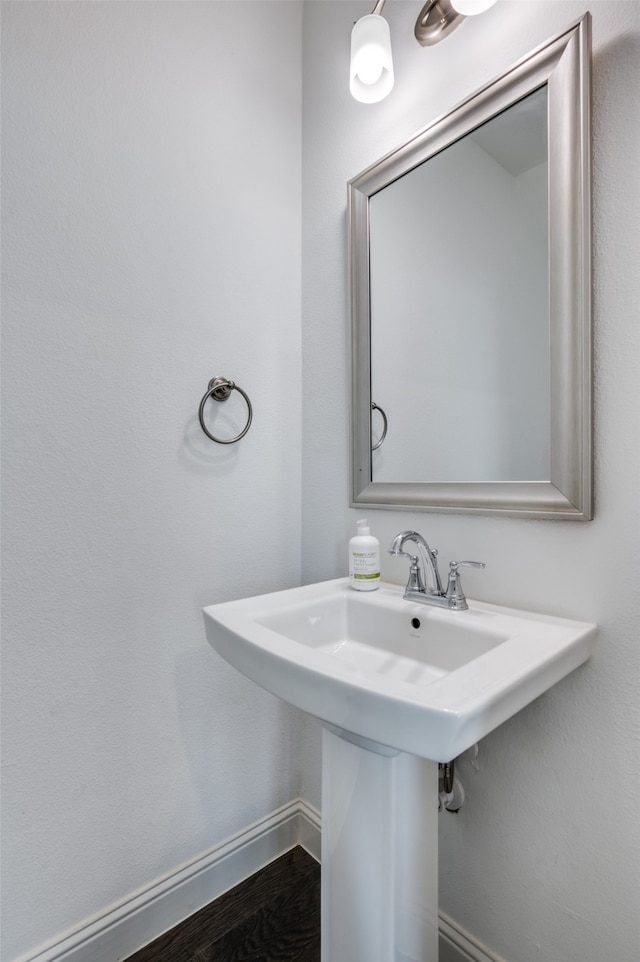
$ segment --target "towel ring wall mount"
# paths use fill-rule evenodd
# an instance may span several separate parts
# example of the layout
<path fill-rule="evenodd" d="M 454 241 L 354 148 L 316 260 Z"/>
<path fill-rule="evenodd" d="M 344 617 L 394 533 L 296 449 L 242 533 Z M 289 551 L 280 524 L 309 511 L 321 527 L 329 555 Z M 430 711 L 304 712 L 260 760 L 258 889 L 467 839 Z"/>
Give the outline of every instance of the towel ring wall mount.
<path fill-rule="evenodd" d="M 221 376 L 216 376 L 209 381 L 208 388 L 201 400 L 199 408 L 199 419 L 202 430 L 212 441 L 221 444 L 231 444 L 240 440 L 248 431 L 251 425 L 253 414 L 251 402 L 246 392 L 233 381 Z M 237 436 L 229 439 L 221 439 L 216 437 L 207 429 L 204 419 L 204 410 L 206 402 L 210 397 L 221 402 L 226 401 L 234 390 L 238 391 L 246 402 L 248 414 L 245 426 Z"/>

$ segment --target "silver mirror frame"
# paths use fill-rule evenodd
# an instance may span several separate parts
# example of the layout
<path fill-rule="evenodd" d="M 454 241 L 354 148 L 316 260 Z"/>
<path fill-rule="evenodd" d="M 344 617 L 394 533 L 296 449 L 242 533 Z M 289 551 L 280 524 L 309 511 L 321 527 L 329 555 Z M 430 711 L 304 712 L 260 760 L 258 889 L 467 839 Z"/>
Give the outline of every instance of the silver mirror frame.
<path fill-rule="evenodd" d="M 487 514 L 548 519 L 590 520 L 593 515 L 592 490 L 591 177 L 591 17 L 587 14 L 577 23 L 518 62 L 509 71 L 486 86 L 349 182 L 348 199 L 352 334 L 352 506 Z M 551 384 L 551 481 L 479 483 L 377 483 L 372 480 L 371 421 L 369 227 L 369 200 L 372 195 L 450 144 L 545 84 L 548 90 L 549 157 L 549 208 Z"/>

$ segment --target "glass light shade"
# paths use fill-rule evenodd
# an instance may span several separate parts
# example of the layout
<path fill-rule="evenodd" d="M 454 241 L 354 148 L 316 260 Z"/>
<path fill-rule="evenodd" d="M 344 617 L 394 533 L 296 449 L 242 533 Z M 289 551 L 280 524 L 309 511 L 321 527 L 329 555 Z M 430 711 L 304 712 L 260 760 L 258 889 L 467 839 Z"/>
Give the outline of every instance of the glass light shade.
<path fill-rule="evenodd" d="M 351 36 L 350 91 L 353 97 L 360 102 L 369 103 L 378 102 L 388 95 L 393 86 L 394 78 L 389 25 L 384 18 L 376 14 L 371 14 L 363 17 L 354 25 Z"/>
<path fill-rule="evenodd" d="M 456 11 L 464 16 L 470 16 L 481 13 L 492 7 L 497 0 L 451 0 L 452 5 Z"/>

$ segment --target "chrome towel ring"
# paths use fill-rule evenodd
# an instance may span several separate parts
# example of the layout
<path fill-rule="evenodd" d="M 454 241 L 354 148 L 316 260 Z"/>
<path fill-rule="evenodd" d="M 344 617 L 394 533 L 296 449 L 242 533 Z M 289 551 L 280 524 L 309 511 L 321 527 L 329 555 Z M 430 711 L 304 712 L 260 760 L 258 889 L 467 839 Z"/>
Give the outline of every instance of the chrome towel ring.
<path fill-rule="evenodd" d="M 378 410 L 382 416 L 383 422 L 383 428 L 382 433 L 379 439 L 376 444 L 372 444 L 372 451 L 377 450 L 381 446 L 385 439 L 387 433 L 388 425 L 387 417 L 383 409 L 374 402 L 371 402 L 371 410 Z"/>
<path fill-rule="evenodd" d="M 199 419 L 203 432 L 213 441 L 220 444 L 231 444 L 240 440 L 248 431 L 251 425 L 253 413 L 251 403 L 247 394 L 234 381 L 218 376 L 209 381 L 208 388 L 200 403 L 199 410 Z M 233 390 L 239 391 L 247 405 L 248 415 L 245 427 L 236 437 L 229 439 L 221 439 L 213 436 L 207 428 L 204 421 L 204 408 L 207 400 L 211 397 L 218 401 L 226 401 Z"/>

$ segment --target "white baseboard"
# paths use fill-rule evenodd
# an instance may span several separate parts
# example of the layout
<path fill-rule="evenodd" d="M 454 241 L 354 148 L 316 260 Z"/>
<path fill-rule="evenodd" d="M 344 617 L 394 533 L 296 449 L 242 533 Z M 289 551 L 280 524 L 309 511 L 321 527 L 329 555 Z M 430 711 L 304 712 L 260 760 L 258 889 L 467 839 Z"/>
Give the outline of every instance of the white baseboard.
<path fill-rule="evenodd" d="M 505 962 L 505 960 L 493 953 L 483 946 L 446 914 L 440 911 L 439 916 L 439 962 Z"/>
<path fill-rule="evenodd" d="M 319 813 L 302 799 L 297 799 L 219 845 L 206 854 L 120 903 L 110 910 L 88 921 L 54 942 L 13 960 L 13 962 L 112 962 L 125 959 L 295 846 L 300 845 L 320 862 L 321 821 Z M 440 962 L 505 962 L 481 945 L 444 913 L 440 913 Z"/>
<path fill-rule="evenodd" d="M 18 958 L 13 962 L 112 962 L 126 958 L 295 846 L 300 845 L 319 861 L 320 815 L 303 800 L 299 799 L 286 805 L 172 874 L 123 901 L 107 912 L 93 918 L 56 941 Z"/>

